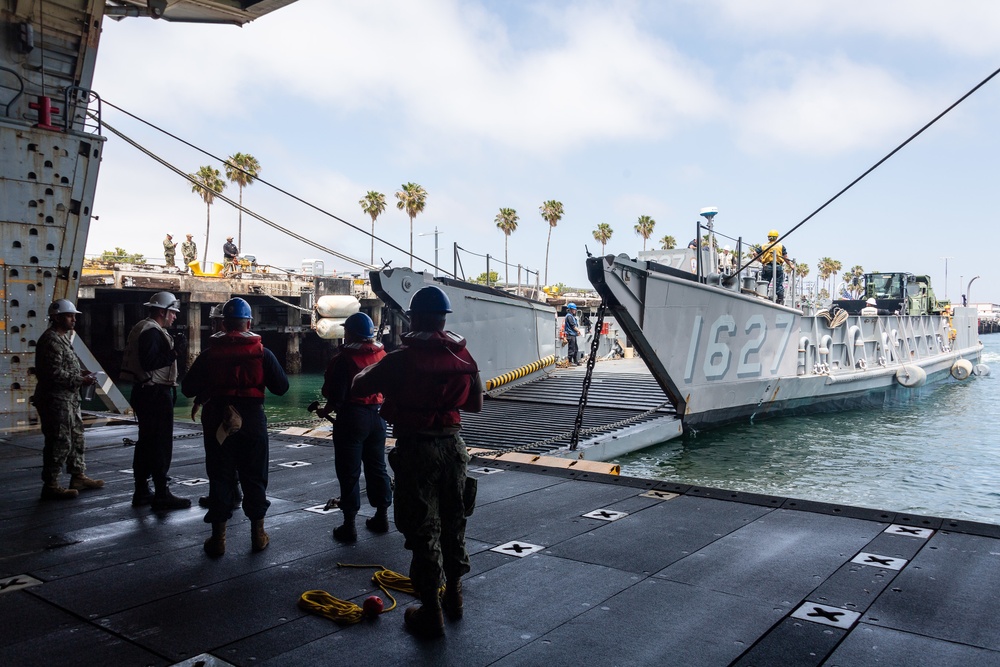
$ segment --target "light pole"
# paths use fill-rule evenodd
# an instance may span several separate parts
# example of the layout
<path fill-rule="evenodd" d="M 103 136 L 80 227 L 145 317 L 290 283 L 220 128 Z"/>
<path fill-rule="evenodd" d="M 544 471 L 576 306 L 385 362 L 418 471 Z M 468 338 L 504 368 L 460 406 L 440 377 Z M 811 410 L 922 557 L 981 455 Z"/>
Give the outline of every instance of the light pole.
<path fill-rule="evenodd" d="M 950 256 L 945 256 L 940 258 L 945 261 L 945 280 L 944 299 L 947 300 L 948 298 L 948 260 L 955 258 Z"/>
<path fill-rule="evenodd" d="M 439 232 L 436 225 L 433 233 L 421 233 L 417 236 L 428 236 L 433 234 L 434 238 L 434 274 L 436 278 L 438 274 L 439 256 L 438 258 L 439 248 L 438 240 Z"/>

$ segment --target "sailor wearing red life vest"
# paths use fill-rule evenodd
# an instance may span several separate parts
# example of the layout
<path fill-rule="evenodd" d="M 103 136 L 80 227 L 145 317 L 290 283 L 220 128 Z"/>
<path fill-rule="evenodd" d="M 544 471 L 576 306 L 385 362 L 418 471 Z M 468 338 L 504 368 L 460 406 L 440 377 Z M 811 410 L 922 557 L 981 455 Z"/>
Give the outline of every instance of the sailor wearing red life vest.
<path fill-rule="evenodd" d="M 325 374 L 322 392 L 327 401 L 325 406 L 317 410 L 318 416 L 327 417 L 333 412 L 337 414 L 333 429 L 336 473 L 341 493 L 339 506 L 343 514 L 343 524 L 332 531 L 334 539 L 343 542 L 354 542 L 357 538 L 355 519 L 360 507 L 360 477 L 363 464 L 368 501 L 376 510 L 375 516 L 366 520 L 367 529 L 377 533 L 386 533 L 389 529 L 387 510 L 392 503 L 391 483 L 386 467 L 385 454 L 386 424 L 379 414 L 383 399 L 382 394 L 351 395 L 351 385 L 358 373 L 386 356 L 383 346 L 374 342 L 375 331 L 374 324 L 368 315 L 358 312 L 349 317 L 344 321 L 345 343 L 332 358 Z"/>
<path fill-rule="evenodd" d="M 224 555 L 226 523 L 232 514 L 237 470 L 244 495 L 242 509 L 251 522 L 251 542 L 253 551 L 262 551 L 270 541 L 264 529 L 264 517 L 270 504 L 266 497 L 268 477 L 268 437 L 263 406 L 265 388 L 275 395 L 282 395 L 289 389 L 288 379 L 272 352 L 263 347 L 260 336 L 251 332 L 252 313 L 249 305 L 244 299 L 232 298 L 223 307 L 223 331 L 212 336 L 210 346 L 196 358 L 182 383 L 184 396 L 207 398 L 202 414 L 207 475 L 210 482 L 208 510 L 204 521 L 212 524 L 212 536 L 203 544 L 207 554 L 214 557 Z"/>
<path fill-rule="evenodd" d="M 461 577 L 471 569 L 465 545 L 466 514 L 464 493 L 469 456 L 459 433 L 461 426 L 460 411 L 477 412 L 483 408 L 483 387 L 476 363 L 461 336 L 444 330 L 447 313 L 453 312 L 447 295 L 438 287 L 428 286 L 416 291 L 409 304 L 410 332 L 402 335 L 402 347 L 388 354 L 383 360 L 361 372 L 353 383 L 352 395 L 384 394 L 382 416 L 393 425 L 396 446 L 388 458 L 396 474 L 395 522 L 412 554 L 409 575 L 423 605 L 407 609 L 404 615 L 406 629 L 420 637 L 441 637 L 444 633 L 442 610 L 453 620 L 463 616 Z M 446 586 L 443 601 L 437 593 L 443 582 Z"/>

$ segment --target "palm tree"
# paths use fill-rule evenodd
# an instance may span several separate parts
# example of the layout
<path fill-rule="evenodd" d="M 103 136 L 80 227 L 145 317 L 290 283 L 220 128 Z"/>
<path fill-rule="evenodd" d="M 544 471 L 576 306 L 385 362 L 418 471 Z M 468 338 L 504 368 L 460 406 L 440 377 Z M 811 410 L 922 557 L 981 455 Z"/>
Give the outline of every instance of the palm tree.
<path fill-rule="evenodd" d="M 613 232 L 612 228 L 606 223 L 600 223 L 597 228 L 593 232 L 593 236 L 602 246 L 602 256 L 604 253 L 606 244 L 612 236 Z"/>
<path fill-rule="evenodd" d="M 828 257 L 822 257 L 817 264 L 818 274 L 818 278 L 828 284 L 833 271 L 834 260 Z M 830 290 L 824 290 L 828 295 Z"/>
<path fill-rule="evenodd" d="M 793 270 L 793 275 L 797 277 L 799 281 L 799 288 L 797 293 L 802 294 L 804 290 L 804 282 L 810 271 L 809 265 L 805 263 L 801 263 L 795 262 Z"/>
<path fill-rule="evenodd" d="M 842 269 L 842 262 L 835 260 L 831 260 L 831 265 L 832 279 L 830 292 L 833 294 L 836 294 L 836 279 L 837 275 Z"/>
<path fill-rule="evenodd" d="M 206 266 L 210 229 L 210 208 L 216 195 L 222 192 L 226 186 L 226 182 L 221 179 L 219 170 L 209 166 L 201 166 L 196 174 L 189 174 L 189 178 L 193 179 L 195 183 L 192 187 L 192 191 L 202 197 L 207 207 L 207 215 L 205 245 L 202 264 L 203 270 Z"/>
<path fill-rule="evenodd" d="M 856 265 L 851 268 L 849 275 L 845 275 L 845 282 L 848 288 L 849 296 L 854 299 L 860 299 L 864 294 L 864 282 L 863 278 L 864 272 L 863 266 Z"/>
<path fill-rule="evenodd" d="M 670 235 L 666 235 L 660 239 L 659 243 L 661 244 L 662 249 L 666 250 L 675 249 L 677 244 L 676 238 Z"/>
<path fill-rule="evenodd" d="M 386 203 L 385 195 L 371 189 L 359 202 L 362 210 L 371 217 L 372 223 L 371 254 L 370 264 L 374 265 L 374 228 L 376 220 L 385 210 L 387 204 Z"/>
<path fill-rule="evenodd" d="M 655 225 L 655 221 L 649 215 L 640 215 L 634 228 L 636 233 L 643 238 L 643 251 L 646 251 L 646 243 L 653 232 Z"/>
<path fill-rule="evenodd" d="M 409 182 L 401 186 L 401 190 L 394 193 L 397 200 L 397 209 L 405 211 L 409 217 L 410 223 L 410 267 L 412 270 L 413 264 L 413 219 L 424 210 L 427 196 L 427 192 L 418 184 Z"/>
<path fill-rule="evenodd" d="M 515 209 L 510 208 L 500 208 L 499 212 L 495 219 L 497 228 L 504 232 L 505 236 L 505 281 L 509 286 L 508 242 L 511 233 L 516 230 L 519 219 Z"/>
<path fill-rule="evenodd" d="M 251 155 L 237 152 L 226 160 L 224 165 L 226 177 L 229 181 L 237 184 L 239 188 L 239 205 L 238 247 L 242 250 L 242 194 L 243 188 L 252 184 L 257 178 L 261 169 L 259 162 Z"/>
<path fill-rule="evenodd" d="M 546 250 L 544 283 L 548 285 L 547 275 L 549 252 L 549 247 L 551 236 L 551 232 L 564 215 L 563 206 L 561 202 L 554 200 L 548 200 L 538 209 L 542 217 L 548 222 L 549 226 Z"/>

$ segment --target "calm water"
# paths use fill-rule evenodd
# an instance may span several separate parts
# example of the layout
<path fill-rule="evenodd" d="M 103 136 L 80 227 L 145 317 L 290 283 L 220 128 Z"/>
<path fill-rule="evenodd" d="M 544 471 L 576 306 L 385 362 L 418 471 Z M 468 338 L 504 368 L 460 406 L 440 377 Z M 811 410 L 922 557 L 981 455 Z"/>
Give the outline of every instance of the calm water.
<path fill-rule="evenodd" d="M 693 484 L 928 515 L 1000 523 L 1000 411 L 996 405 L 1000 390 L 1000 334 L 984 335 L 984 361 L 995 374 L 969 382 L 944 384 L 917 402 L 880 411 L 861 410 L 825 415 L 780 419 L 711 430 L 674 440 L 619 459 L 623 475 L 676 481 Z"/>
<path fill-rule="evenodd" d="M 984 336 L 984 361 L 995 371 L 993 376 L 943 385 L 913 404 L 879 411 L 867 410 L 773 420 L 706 431 L 659 445 L 617 460 L 624 475 L 905 512 L 1000 523 L 1000 409 L 996 408 L 1000 389 L 1000 333 Z M 290 392 L 282 397 L 267 396 L 266 408 L 270 423 L 311 418 L 305 407 L 320 396 L 321 374 L 292 376 Z M 176 412 L 179 420 L 190 419 L 190 401 L 180 397 Z"/>
<path fill-rule="evenodd" d="M 321 393 L 323 378 L 322 374 L 302 374 L 289 376 L 290 386 L 289 390 L 285 395 L 278 397 L 268 393 L 265 400 L 265 410 L 269 423 L 311 419 L 315 416 L 308 412 L 306 408 L 311 402 L 318 400 L 324 403 Z M 179 421 L 190 421 L 191 401 L 178 393 L 177 402 L 175 406 L 175 418 Z"/>

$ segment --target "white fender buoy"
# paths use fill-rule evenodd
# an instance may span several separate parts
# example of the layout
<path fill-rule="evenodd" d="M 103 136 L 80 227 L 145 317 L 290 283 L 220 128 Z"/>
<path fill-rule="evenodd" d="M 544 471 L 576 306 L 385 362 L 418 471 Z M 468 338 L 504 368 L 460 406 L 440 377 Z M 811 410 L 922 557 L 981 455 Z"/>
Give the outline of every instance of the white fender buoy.
<path fill-rule="evenodd" d="M 971 374 L 973 370 L 973 367 L 971 362 L 965 359 L 960 359 L 955 361 L 955 362 L 951 368 L 950 372 L 953 378 L 960 381 L 968 378 Z"/>
<path fill-rule="evenodd" d="M 360 311 L 360 302 L 356 297 L 349 295 L 324 295 L 317 300 L 315 308 L 319 317 L 328 318 L 346 318 Z"/>
<path fill-rule="evenodd" d="M 913 388 L 919 387 L 925 384 L 927 379 L 926 372 L 918 366 L 912 365 L 904 365 L 897 370 L 895 376 L 898 383 L 904 387 Z"/>
<path fill-rule="evenodd" d="M 341 339 L 345 337 L 344 324 L 346 318 L 319 318 L 316 323 L 316 331 L 320 338 L 328 340 L 333 339 Z"/>
<path fill-rule="evenodd" d="M 973 368 L 973 374 L 982 377 L 989 376 L 991 371 L 988 365 L 979 363 L 981 364 L 976 364 Z"/>

